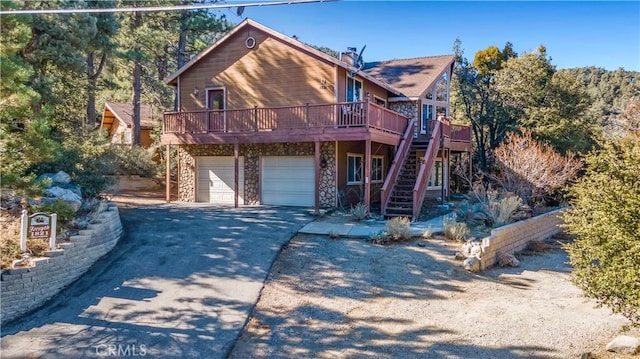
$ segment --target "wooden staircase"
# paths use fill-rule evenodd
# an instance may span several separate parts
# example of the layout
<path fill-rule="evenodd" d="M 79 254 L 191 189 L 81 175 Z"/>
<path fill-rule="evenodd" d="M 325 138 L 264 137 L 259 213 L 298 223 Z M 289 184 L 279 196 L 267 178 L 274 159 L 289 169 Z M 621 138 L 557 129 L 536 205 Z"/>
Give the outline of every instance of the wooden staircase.
<path fill-rule="evenodd" d="M 430 141 L 420 142 L 409 140 L 410 146 L 399 168 L 395 179 L 389 179 L 391 184 L 388 197 L 388 201 L 383 202 L 382 212 L 385 217 L 406 217 L 416 220 L 423 202 L 427 182 L 441 143 L 441 126 L 437 123 L 433 131 Z M 421 162 L 418 161 L 417 151 L 426 151 L 425 156 Z M 396 161 L 401 162 L 397 155 Z M 385 188 L 389 183 L 385 182 Z"/>
<path fill-rule="evenodd" d="M 417 165 L 418 161 L 417 154 L 418 146 L 412 142 L 410 149 L 399 171 L 398 178 L 392 188 L 391 194 L 384 215 L 388 217 L 404 217 L 413 218 L 413 188 L 414 188 L 417 175 Z"/>

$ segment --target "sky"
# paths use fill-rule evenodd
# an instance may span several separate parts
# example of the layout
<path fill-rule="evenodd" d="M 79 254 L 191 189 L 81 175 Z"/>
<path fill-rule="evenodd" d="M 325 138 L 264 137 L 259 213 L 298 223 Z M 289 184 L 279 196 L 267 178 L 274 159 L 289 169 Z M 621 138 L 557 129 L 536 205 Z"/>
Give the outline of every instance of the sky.
<path fill-rule="evenodd" d="M 611 2 L 581 1 L 558 2 L 546 1 L 529 2 L 521 1 L 445 1 L 346 1 L 245 8 L 241 18 L 229 9 L 226 18 L 236 24 L 248 17 L 288 36 L 296 35 L 300 41 L 344 52 L 348 47 L 355 47 L 359 50 L 366 45 L 363 55 L 365 62 L 448 54 L 452 53 L 454 41 L 459 37 L 466 58 L 472 61 L 476 52 L 493 45 L 501 48 L 510 41 L 518 53 L 534 51 L 539 45 L 544 45 L 552 62 L 558 69 L 591 66 L 614 70 L 621 67 L 627 70 L 640 71 L 640 1 Z"/>

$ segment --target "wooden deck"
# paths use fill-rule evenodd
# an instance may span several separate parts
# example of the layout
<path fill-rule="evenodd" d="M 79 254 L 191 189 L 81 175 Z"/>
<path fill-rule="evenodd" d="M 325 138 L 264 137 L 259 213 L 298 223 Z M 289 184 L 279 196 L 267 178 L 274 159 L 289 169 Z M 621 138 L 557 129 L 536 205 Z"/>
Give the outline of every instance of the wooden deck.
<path fill-rule="evenodd" d="M 400 114 L 367 101 L 324 104 L 310 104 L 298 106 L 225 110 L 212 110 L 165 113 L 162 140 L 162 144 L 205 144 L 250 143 L 300 142 L 355 140 L 367 140 L 396 145 L 407 126 L 408 119 Z"/>
<path fill-rule="evenodd" d="M 258 107 L 247 109 L 212 110 L 173 112 L 165 113 L 163 127 L 162 143 L 174 145 L 187 144 L 277 143 L 290 142 L 341 141 L 367 140 L 392 145 L 398 145 L 403 134 L 407 127 L 409 120 L 402 115 L 368 101 L 321 104 L 309 104 L 301 106 L 273 107 Z M 453 125 L 446 120 L 441 123 L 445 146 L 453 151 L 471 151 L 471 129 L 467 126 Z M 429 128 L 430 134 L 436 121 L 430 121 Z"/>

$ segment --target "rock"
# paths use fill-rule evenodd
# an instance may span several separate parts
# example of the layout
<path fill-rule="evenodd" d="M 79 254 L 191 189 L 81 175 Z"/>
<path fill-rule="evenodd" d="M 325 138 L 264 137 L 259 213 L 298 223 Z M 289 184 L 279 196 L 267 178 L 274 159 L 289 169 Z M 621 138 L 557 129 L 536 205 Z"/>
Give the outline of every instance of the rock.
<path fill-rule="evenodd" d="M 52 177 L 52 181 L 55 183 L 63 183 L 67 184 L 71 182 L 71 178 L 70 175 L 63 171 L 59 171 Z"/>
<path fill-rule="evenodd" d="M 57 186 L 48 188 L 44 192 L 50 197 L 62 200 L 71 206 L 75 212 L 79 210 L 82 204 L 82 198 L 71 190 L 62 188 Z"/>
<path fill-rule="evenodd" d="M 512 254 L 504 254 L 499 257 L 499 262 L 500 266 L 505 267 L 505 266 L 514 267 L 519 267 L 520 263 L 518 259 Z"/>
<path fill-rule="evenodd" d="M 42 181 L 44 179 L 49 179 L 54 184 L 67 184 L 71 182 L 71 178 L 70 175 L 63 171 L 60 171 L 56 173 L 45 173 L 41 175 L 38 177 L 38 181 Z"/>
<path fill-rule="evenodd" d="M 461 254 L 465 257 L 475 257 L 480 258 L 482 254 L 482 249 L 481 242 L 477 241 L 472 241 L 470 240 L 466 242 L 461 246 Z"/>
<path fill-rule="evenodd" d="M 480 270 L 480 261 L 478 258 L 474 257 L 469 257 L 465 259 L 463 263 L 463 267 L 468 271 L 473 272 L 479 272 Z"/>
<path fill-rule="evenodd" d="M 463 260 L 467 258 L 467 256 L 461 252 L 456 252 L 454 258 L 457 260 Z"/>
<path fill-rule="evenodd" d="M 640 339 L 634 337 L 621 335 L 617 337 L 607 344 L 606 349 L 608 351 L 615 352 L 621 354 L 628 354 L 632 355 L 638 353 L 640 346 Z"/>

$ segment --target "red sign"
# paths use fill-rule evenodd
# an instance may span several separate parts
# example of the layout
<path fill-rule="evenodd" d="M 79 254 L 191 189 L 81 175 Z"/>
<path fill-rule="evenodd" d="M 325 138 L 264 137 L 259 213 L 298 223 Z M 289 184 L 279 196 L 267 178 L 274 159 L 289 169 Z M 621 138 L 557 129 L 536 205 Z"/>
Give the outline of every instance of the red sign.
<path fill-rule="evenodd" d="M 51 232 L 51 217 L 45 214 L 37 213 L 29 217 L 28 226 L 28 238 L 32 239 L 43 238 L 50 238 Z"/>

